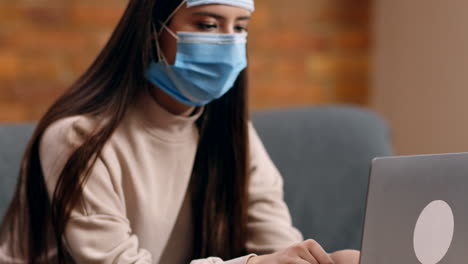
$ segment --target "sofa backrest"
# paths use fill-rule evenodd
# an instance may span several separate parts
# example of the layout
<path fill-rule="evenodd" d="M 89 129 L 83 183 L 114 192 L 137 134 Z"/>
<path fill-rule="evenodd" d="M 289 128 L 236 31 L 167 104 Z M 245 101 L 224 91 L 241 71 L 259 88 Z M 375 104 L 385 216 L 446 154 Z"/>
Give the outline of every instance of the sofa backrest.
<path fill-rule="evenodd" d="M 360 249 L 369 170 L 372 159 L 379 156 L 387 156 L 391 154 L 391 149 L 387 125 L 378 115 L 362 108 L 347 106 L 324 106 L 273 110 L 253 114 L 253 122 L 272 159 L 284 177 L 285 200 L 289 207 L 295 226 L 301 230 L 305 238 L 312 238 L 318 241 L 328 252 L 348 248 Z"/>
<path fill-rule="evenodd" d="M 31 136 L 35 127 L 35 123 L 23 123 L 19 124 L 0 124 L 0 219 L 3 219 L 3 216 L 7 208 L 13 194 L 15 190 L 21 161 L 23 154 L 29 139 Z"/>

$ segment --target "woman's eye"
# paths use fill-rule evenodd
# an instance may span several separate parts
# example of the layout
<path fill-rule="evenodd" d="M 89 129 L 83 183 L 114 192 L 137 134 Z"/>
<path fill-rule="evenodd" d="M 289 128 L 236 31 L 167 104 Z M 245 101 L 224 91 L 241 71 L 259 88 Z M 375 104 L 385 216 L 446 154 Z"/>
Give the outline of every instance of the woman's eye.
<path fill-rule="evenodd" d="M 198 26 L 200 29 L 205 30 L 211 30 L 217 28 L 217 25 L 215 24 L 203 23 L 199 23 Z"/>
<path fill-rule="evenodd" d="M 235 31 L 240 32 L 246 32 L 249 30 L 245 27 L 241 26 L 236 26 L 235 29 Z"/>

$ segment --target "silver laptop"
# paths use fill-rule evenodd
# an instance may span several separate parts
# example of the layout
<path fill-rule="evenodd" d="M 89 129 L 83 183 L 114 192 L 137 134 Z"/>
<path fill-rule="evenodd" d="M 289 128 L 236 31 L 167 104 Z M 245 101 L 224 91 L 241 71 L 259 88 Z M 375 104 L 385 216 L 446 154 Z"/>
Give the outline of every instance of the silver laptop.
<path fill-rule="evenodd" d="M 370 174 L 360 262 L 362 264 L 371 264 L 420 263 L 425 264 L 448 263 L 468 263 L 468 153 L 410 156 L 378 158 L 373 160 Z"/>

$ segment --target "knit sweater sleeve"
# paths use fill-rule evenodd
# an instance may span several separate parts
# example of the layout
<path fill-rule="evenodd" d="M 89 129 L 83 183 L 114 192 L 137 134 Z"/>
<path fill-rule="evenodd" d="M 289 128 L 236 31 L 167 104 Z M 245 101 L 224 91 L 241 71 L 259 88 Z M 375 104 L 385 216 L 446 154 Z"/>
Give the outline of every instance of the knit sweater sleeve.
<path fill-rule="evenodd" d="M 189 264 L 246 264 L 249 259 L 254 256 L 256 255 L 254 254 L 249 254 L 251 255 L 244 256 L 237 258 L 229 260 L 223 261 L 222 259 L 215 257 L 206 258 L 204 259 L 194 260 Z"/>
<path fill-rule="evenodd" d="M 125 213 L 125 205 L 116 190 L 116 185 L 110 174 L 108 169 L 110 165 L 106 160 L 105 155 L 100 155 L 91 169 L 89 177 L 83 188 L 82 199 L 72 211 L 71 216 L 66 226 L 63 241 L 69 253 L 77 263 L 152 263 L 152 257 L 148 250 L 139 247 L 138 237 L 133 233 Z M 61 172 L 72 153 L 82 141 L 84 136 L 91 127 L 90 122 L 82 117 L 70 117 L 56 122 L 47 129 L 40 142 L 40 160 L 49 195 L 53 193 Z"/>
<path fill-rule="evenodd" d="M 293 226 L 290 214 L 287 206 L 283 198 L 283 180 L 278 170 L 273 163 L 252 124 L 249 122 L 250 153 L 251 161 L 249 197 L 248 220 L 248 236 L 247 247 L 250 253 L 263 254 L 271 253 L 286 248 L 292 244 L 303 241 L 301 233 Z"/>

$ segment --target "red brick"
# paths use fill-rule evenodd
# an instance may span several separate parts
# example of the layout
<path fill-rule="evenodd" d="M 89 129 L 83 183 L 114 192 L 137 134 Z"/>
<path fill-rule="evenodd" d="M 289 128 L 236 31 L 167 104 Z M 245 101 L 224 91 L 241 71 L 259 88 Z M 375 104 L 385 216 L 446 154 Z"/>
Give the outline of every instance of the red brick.
<path fill-rule="evenodd" d="M 18 55 L 14 53 L 11 51 L 0 51 L 0 80 L 12 80 L 18 78 L 20 69 L 19 66 L 19 62 Z"/>
<path fill-rule="evenodd" d="M 369 70 L 369 58 L 366 56 L 348 56 L 327 55 L 323 56 L 310 56 L 307 60 L 307 71 L 309 75 L 324 78 L 334 78 L 338 79 L 341 75 L 347 75 L 351 74 L 358 75 L 362 73 L 367 73 Z"/>
<path fill-rule="evenodd" d="M 112 32 L 113 29 L 109 28 L 109 29 L 100 31 L 95 33 L 94 36 L 94 43 L 96 47 L 98 47 L 99 50 L 103 48 L 107 43 L 109 40 L 111 36 Z"/>
<path fill-rule="evenodd" d="M 321 79 L 325 78 L 329 79 L 332 78 L 338 74 L 339 68 L 340 63 L 338 58 L 332 54 L 326 54 L 324 55 L 311 55 L 307 56 L 306 60 L 307 74 L 315 79 Z"/>
<path fill-rule="evenodd" d="M 369 32 L 365 31 L 361 29 L 362 30 L 348 31 L 343 31 L 335 34 L 334 40 L 338 49 L 354 50 L 359 51 L 367 51 L 370 45 L 370 41 Z"/>
<path fill-rule="evenodd" d="M 58 80 L 60 72 L 60 67 L 59 63 L 56 58 L 49 56 L 37 56 L 33 57 L 26 57 L 21 60 L 21 78 L 24 80 L 42 80 L 49 81 Z"/>
<path fill-rule="evenodd" d="M 259 34 L 250 38 L 250 45 L 252 52 L 259 52 L 278 53 L 292 55 L 301 55 L 305 53 L 316 52 L 330 52 L 334 45 L 334 40 L 331 36 L 333 34 L 315 33 L 310 33 L 306 31 L 292 31 L 290 30 L 286 31 L 280 31 L 273 34 Z"/>
<path fill-rule="evenodd" d="M 74 76 L 77 78 L 84 73 L 84 72 L 91 64 L 94 60 L 97 55 L 96 56 L 89 54 L 82 54 L 77 56 L 73 56 L 70 60 L 70 68 Z"/>
<path fill-rule="evenodd" d="M 11 37 L 13 34 L 13 33 L 6 31 L 8 30 L 0 29 L 0 48 L 1 50 L 8 49 L 10 50 L 11 48 L 8 43 L 8 41 Z"/>
<path fill-rule="evenodd" d="M 369 69 L 369 58 L 370 57 L 361 55 L 361 56 L 356 55 L 354 56 L 341 56 L 339 61 L 338 68 L 338 74 L 337 79 L 339 79 L 338 77 L 342 75 L 348 75 L 359 76 L 363 74 L 361 73 L 368 73 Z"/>
<path fill-rule="evenodd" d="M 28 28 L 30 29 L 25 29 L 19 32 L 7 42 L 11 47 L 28 52 L 45 53 L 55 53 L 59 52 L 68 53 L 74 53 L 83 51 L 89 44 L 90 40 L 87 35 L 73 29 L 63 30 L 36 29 Z"/>
<path fill-rule="evenodd" d="M 304 83 L 300 84 L 293 84 L 286 82 L 280 82 L 280 83 L 262 86 L 257 87 L 257 86 L 252 87 L 252 96 L 254 101 L 252 101 L 251 105 L 253 109 L 269 108 L 274 107 L 284 107 L 296 105 L 308 105 L 321 102 L 325 102 L 327 100 L 324 88 L 313 84 L 308 84 Z"/>
<path fill-rule="evenodd" d="M 77 25 L 84 26 L 91 26 L 92 28 L 105 26 L 116 26 L 120 18 L 123 13 L 124 9 L 120 7 L 108 7 L 86 6 L 77 6 L 72 9 L 72 16 L 73 20 Z"/>
<path fill-rule="evenodd" d="M 259 4 L 258 3 L 255 11 L 252 15 L 252 18 L 251 23 L 249 26 L 250 30 L 257 29 L 266 28 L 271 25 L 272 19 L 272 17 L 271 12 L 268 12 L 268 9 L 263 7 L 266 7 L 266 5 Z"/>
<path fill-rule="evenodd" d="M 52 28 L 59 27 L 70 27 L 70 16 L 71 14 L 69 6 L 63 4 L 60 6 L 56 5 L 52 6 L 45 6 L 28 8 L 24 8 L 23 11 L 25 18 L 36 25 L 52 27 Z"/>
<path fill-rule="evenodd" d="M 13 88 L 14 86 L 15 81 L 11 80 L 4 80 L 0 81 L 0 101 L 5 102 L 10 102 L 16 100 L 17 96 L 15 89 Z"/>
<path fill-rule="evenodd" d="M 23 14 L 21 9 L 12 7 L 11 8 L 3 6 L 0 6 L 0 28 L 2 28 L 8 26 L 15 25 L 23 20 L 24 18 Z M 4 3 L 0 4 L 3 5 L 3 4 Z"/>
<path fill-rule="evenodd" d="M 14 91 L 14 97 L 12 101 L 31 104 L 39 104 L 44 101 L 49 102 L 60 95 L 68 85 L 55 81 L 48 81 L 26 80 L 22 79 L 14 82 L 11 82 L 8 88 L 9 90 Z"/>
<path fill-rule="evenodd" d="M 17 122 L 21 121 L 30 120 L 30 117 L 28 113 L 29 105 L 25 105 L 21 104 L 2 101 L 0 101 L 0 122 Z"/>
<path fill-rule="evenodd" d="M 98 1 L 94 0 L 81 0 L 77 2 L 75 2 L 75 5 L 91 6 L 96 7 L 116 7 L 123 8 L 127 5 L 129 1 L 127 0 L 102 0 Z"/>
<path fill-rule="evenodd" d="M 348 83 L 337 86 L 336 95 L 337 101 L 345 101 L 349 103 L 357 104 L 362 105 L 366 105 L 368 102 L 368 85 L 365 83 L 359 83 L 353 84 Z"/>

